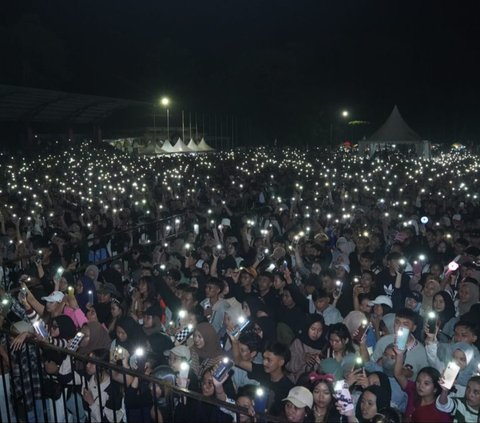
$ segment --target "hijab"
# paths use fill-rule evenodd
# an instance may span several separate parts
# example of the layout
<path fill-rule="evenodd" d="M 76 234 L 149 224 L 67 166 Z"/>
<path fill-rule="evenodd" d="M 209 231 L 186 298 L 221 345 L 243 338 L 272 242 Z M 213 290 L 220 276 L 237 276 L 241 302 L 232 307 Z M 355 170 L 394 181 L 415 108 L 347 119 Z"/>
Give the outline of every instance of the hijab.
<path fill-rule="evenodd" d="M 458 308 L 459 316 L 461 316 L 469 311 L 472 306 L 473 305 L 479 302 L 479 289 L 478 285 L 474 284 L 475 283 L 464 281 L 466 282 L 461 282 L 468 288 L 469 292 L 469 295 L 470 299 L 466 302 L 465 303 L 459 302 L 458 304 Z"/>
<path fill-rule="evenodd" d="M 452 298 L 448 292 L 441 290 L 443 291 L 441 291 L 434 295 L 433 300 L 434 300 L 436 296 L 440 296 L 444 299 L 445 306 L 444 310 L 439 313 L 440 328 L 442 328 L 444 325 L 446 323 L 455 316 L 455 306 L 453 301 Z"/>
<path fill-rule="evenodd" d="M 323 316 L 317 313 L 307 316 L 306 322 L 304 326 L 302 331 L 298 337 L 299 340 L 304 344 L 314 349 L 319 350 L 323 350 L 326 343 L 326 332 L 327 332 Z M 308 333 L 310 328 L 313 324 L 319 322 L 322 324 L 322 333 L 318 340 L 313 340 L 309 337 Z"/>
<path fill-rule="evenodd" d="M 376 397 L 377 414 L 383 409 L 390 406 L 391 398 L 388 398 L 388 394 L 385 391 L 383 387 L 373 385 L 367 387 L 363 392 L 358 400 L 356 408 L 356 417 L 360 423 L 368 422 L 362 417 L 361 410 L 361 401 L 365 393 L 365 392 L 369 392 L 373 393 Z"/>
<path fill-rule="evenodd" d="M 206 322 L 202 322 L 197 325 L 196 329 L 202 336 L 204 340 L 204 344 L 203 348 L 197 348 L 195 345 L 191 347 L 193 351 L 195 351 L 201 360 L 207 359 L 211 359 L 219 356 L 223 354 L 223 350 L 220 348 L 218 336 L 215 330 L 211 324 Z"/>
<path fill-rule="evenodd" d="M 111 340 L 109 336 L 108 332 L 102 324 L 98 322 L 88 322 L 85 326 L 89 327 L 90 334 L 89 343 L 85 346 L 80 346 L 77 353 L 86 355 L 95 350 L 100 349 L 110 349 Z"/>
<path fill-rule="evenodd" d="M 472 368 L 471 364 L 475 364 L 473 359 L 475 354 L 475 350 L 473 346 L 467 343 L 463 342 L 460 342 L 453 344 L 452 353 L 456 350 L 462 351 L 465 355 L 467 364 L 465 368 L 460 371 L 455 382 L 456 383 L 462 386 L 467 386 L 468 380 L 476 373 L 477 369 Z"/>

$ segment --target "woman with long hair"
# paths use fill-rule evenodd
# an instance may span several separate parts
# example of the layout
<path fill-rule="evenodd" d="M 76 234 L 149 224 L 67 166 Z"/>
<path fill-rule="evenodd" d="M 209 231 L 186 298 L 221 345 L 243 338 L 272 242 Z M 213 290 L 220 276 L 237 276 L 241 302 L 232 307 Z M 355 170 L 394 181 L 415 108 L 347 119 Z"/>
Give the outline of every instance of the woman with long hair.
<path fill-rule="evenodd" d="M 313 395 L 313 411 L 315 423 L 337 423 L 344 420 L 337 410 L 334 389 L 333 385 L 335 380 L 335 376 L 331 374 L 323 374 L 315 372 L 311 372 L 308 376 L 310 389 Z"/>
<path fill-rule="evenodd" d="M 340 365 L 344 371 L 351 370 L 353 367 L 355 359 L 355 350 L 350 332 L 346 326 L 342 323 L 337 323 L 329 326 L 329 342 L 324 350 L 324 358 L 334 358 Z"/>
<path fill-rule="evenodd" d="M 196 326 L 193 336 L 194 345 L 190 348 L 191 352 L 191 368 L 200 379 L 206 369 L 213 366 L 218 362 L 224 354 L 224 351 L 220 348 L 220 344 L 218 336 L 211 324 L 203 321 Z"/>
<path fill-rule="evenodd" d="M 433 296 L 432 309 L 437 315 L 438 334 L 437 337 L 440 342 L 450 342 L 450 337 L 449 339 L 450 334 L 444 334 L 443 330 L 445 326 L 450 327 L 451 325 L 453 330 L 452 319 L 456 320 L 455 319 L 455 306 L 452 298 L 448 292 L 444 291 L 440 291 Z"/>

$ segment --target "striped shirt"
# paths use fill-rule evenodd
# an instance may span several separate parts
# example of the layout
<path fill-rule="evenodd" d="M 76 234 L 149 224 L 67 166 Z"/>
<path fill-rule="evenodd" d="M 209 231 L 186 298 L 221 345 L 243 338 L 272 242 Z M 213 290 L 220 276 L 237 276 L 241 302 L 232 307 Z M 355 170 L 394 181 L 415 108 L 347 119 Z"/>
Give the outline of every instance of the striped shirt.
<path fill-rule="evenodd" d="M 440 411 L 444 412 L 449 413 L 454 417 L 453 422 L 463 423 L 464 422 L 478 422 L 479 412 L 471 408 L 466 402 L 465 398 L 452 398 L 448 397 L 446 404 L 441 404 L 438 397 L 436 401 L 436 408 Z"/>

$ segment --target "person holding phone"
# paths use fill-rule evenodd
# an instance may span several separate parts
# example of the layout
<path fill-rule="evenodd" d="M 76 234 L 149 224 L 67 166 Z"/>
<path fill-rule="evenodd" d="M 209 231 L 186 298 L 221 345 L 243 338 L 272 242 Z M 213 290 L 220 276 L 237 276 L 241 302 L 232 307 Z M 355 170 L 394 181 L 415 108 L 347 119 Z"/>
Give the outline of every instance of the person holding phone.
<path fill-rule="evenodd" d="M 317 367 L 321 359 L 323 350 L 327 342 L 326 337 L 326 327 L 322 316 L 318 314 L 308 315 L 305 323 L 304 328 L 298 336 L 294 340 L 290 346 L 291 358 L 286 367 L 290 374 L 291 380 L 296 383 L 300 375 Z"/>
<path fill-rule="evenodd" d="M 440 380 L 440 384 L 442 387 L 442 393 L 437 399 L 435 405 L 438 410 L 446 413 L 450 413 L 453 417 L 453 423 L 474 422 L 478 422 L 480 417 L 480 376 L 477 375 L 470 378 L 467 384 L 465 395 L 462 397 L 453 397 L 449 396 L 449 390 L 444 387 L 444 381 L 443 376 Z"/>
<path fill-rule="evenodd" d="M 325 374 L 314 372 L 312 372 L 308 375 L 309 387 L 313 395 L 313 407 L 312 407 L 315 423 L 340 422 L 346 421 L 346 419 L 340 415 L 336 407 L 336 403 L 334 385 L 335 376 L 331 374 Z"/>
<path fill-rule="evenodd" d="M 395 364 L 394 375 L 401 387 L 406 393 L 408 398 L 405 416 L 411 421 L 420 423 L 427 422 L 451 422 L 452 420 L 449 414 L 438 410 L 435 405 L 436 400 L 443 390 L 439 384 L 440 374 L 438 370 L 432 367 L 424 367 L 418 373 L 415 382 L 408 380 L 403 371 L 404 350 L 400 350 L 395 346 L 396 359 Z"/>

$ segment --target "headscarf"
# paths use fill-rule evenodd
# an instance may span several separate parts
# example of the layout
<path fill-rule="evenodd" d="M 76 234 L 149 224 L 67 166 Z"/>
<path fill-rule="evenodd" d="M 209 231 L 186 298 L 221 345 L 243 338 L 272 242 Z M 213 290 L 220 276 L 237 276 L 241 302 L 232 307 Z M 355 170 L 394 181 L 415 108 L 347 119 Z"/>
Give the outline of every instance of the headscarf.
<path fill-rule="evenodd" d="M 475 350 L 473 346 L 467 343 L 463 342 L 459 342 L 452 345 L 452 354 L 456 350 L 462 351 L 465 355 L 467 364 L 465 368 L 460 371 L 456 379 L 456 383 L 462 386 L 467 386 L 468 381 L 474 374 L 478 370 L 471 368 L 473 367 L 469 364 L 473 364 L 473 359 L 475 354 Z"/>
<path fill-rule="evenodd" d="M 394 334 L 394 329 L 395 313 L 388 313 L 382 317 L 382 320 L 389 333 L 390 334 Z"/>
<path fill-rule="evenodd" d="M 115 332 L 117 327 L 121 327 L 127 334 L 127 338 L 125 342 L 121 342 L 117 337 L 116 339 L 116 344 L 126 349 L 131 354 L 133 354 L 134 350 L 139 347 L 146 347 L 147 343 L 147 339 L 141 325 L 130 316 L 126 316 L 118 320 L 115 326 Z"/>
<path fill-rule="evenodd" d="M 95 274 L 95 276 L 93 280 L 93 281 L 96 285 L 98 278 L 99 274 L 99 270 L 97 266 L 92 264 L 86 267 L 84 274 L 86 275 L 87 274 L 89 270 L 93 270 Z"/>
<path fill-rule="evenodd" d="M 79 306 L 85 314 L 87 311 L 86 305 L 89 303 L 89 297 L 88 292 L 92 290 L 94 297 L 94 303 L 96 296 L 96 288 L 93 280 L 88 277 L 87 275 L 83 275 L 80 279 L 83 287 L 82 293 L 76 294 L 76 299 Z"/>
<path fill-rule="evenodd" d="M 98 322 L 88 322 L 85 326 L 89 327 L 90 334 L 89 343 L 85 346 L 80 346 L 77 353 L 86 355 L 95 350 L 100 349 L 110 349 L 111 340 L 109 336 L 108 332 L 102 324 Z"/>
<path fill-rule="evenodd" d="M 363 392 L 358 400 L 356 408 L 356 417 L 360 423 L 367 422 L 362 416 L 361 411 L 361 401 L 365 392 L 369 392 L 373 393 L 376 397 L 377 414 L 383 409 L 390 406 L 391 397 L 389 398 L 383 387 L 373 385 L 367 387 Z"/>
<path fill-rule="evenodd" d="M 468 302 L 464 303 L 460 302 L 458 304 L 458 308 L 459 316 L 461 316 L 469 311 L 470 311 L 471 306 L 479 302 L 479 286 L 471 282 L 468 282 L 464 281 L 466 282 L 462 282 L 468 289 L 470 298 Z"/>
<path fill-rule="evenodd" d="M 196 329 L 202 336 L 204 340 L 204 348 L 198 348 L 194 346 L 191 347 L 193 351 L 195 351 L 201 360 L 207 359 L 211 359 L 222 355 L 223 351 L 220 347 L 217 333 L 211 324 L 206 322 L 202 322 L 197 325 Z"/>
<path fill-rule="evenodd" d="M 304 326 L 302 331 L 298 337 L 301 342 L 306 345 L 314 349 L 319 350 L 323 350 L 326 343 L 326 338 L 327 328 L 325 324 L 323 316 L 317 313 L 308 315 Z M 316 322 L 320 322 L 322 325 L 322 333 L 318 340 L 313 341 L 309 336 L 308 332 L 311 326 Z"/>
<path fill-rule="evenodd" d="M 53 318 L 51 323 L 57 323 L 59 330 L 59 334 L 58 338 L 69 340 L 73 338 L 77 334 L 77 329 L 73 321 L 69 316 L 64 315 L 60 315 Z"/>
<path fill-rule="evenodd" d="M 433 300 L 434 300 L 436 296 L 440 296 L 444 299 L 445 306 L 444 310 L 439 313 L 440 330 L 444 325 L 446 323 L 455 316 L 455 306 L 451 296 L 447 291 L 441 291 L 434 295 Z"/>
<path fill-rule="evenodd" d="M 362 321 L 366 320 L 368 323 L 368 320 L 366 316 L 363 312 L 357 311 L 352 311 L 343 319 L 343 324 L 347 327 L 352 338 L 355 332 L 360 326 L 362 322 Z"/>

